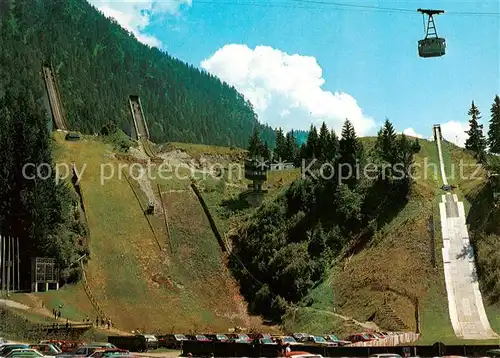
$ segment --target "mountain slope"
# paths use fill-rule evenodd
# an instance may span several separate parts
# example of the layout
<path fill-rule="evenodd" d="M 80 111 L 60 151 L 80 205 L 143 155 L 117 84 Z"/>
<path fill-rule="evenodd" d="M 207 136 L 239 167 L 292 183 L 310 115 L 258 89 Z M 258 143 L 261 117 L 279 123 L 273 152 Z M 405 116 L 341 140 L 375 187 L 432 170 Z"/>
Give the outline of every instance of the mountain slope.
<path fill-rule="evenodd" d="M 259 327 L 260 318 L 248 316 L 245 302 L 238 292 L 238 287 L 225 265 L 225 259 L 201 207 L 189 186 L 189 180 L 149 180 L 155 196 L 159 201 L 158 184 L 162 187 L 164 204 L 167 211 L 171 237 L 167 236 L 164 217 L 162 212 L 145 217 L 142 210 L 148 204 L 148 196 L 136 179 L 127 176 L 129 166 L 120 174 L 117 166 L 138 163 L 130 156 L 128 161 L 115 158 L 111 147 L 100 140 L 89 136 L 78 142 L 65 141 L 62 134 L 55 133 L 57 163 L 75 163 L 78 170 L 85 169 L 81 176 L 81 184 L 90 233 L 89 249 L 90 255 L 86 269 L 88 281 L 94 296 L 106 315 L 111 317 L 116 327 L 126 331 L 135 330 L 169 332 L 187 332 L 191 330 L 224 331 L 234 326 Z M 76 321 L 84 319 L 87 315 L 94 319 L 96 315 L 80 283 L 75 285 L 65 285 L 61 290 L 35 294 L 45 301 L 45 308 L 55 308 L 63 304 L 63 316 Z M 101 184 L 101 175 L 109 178 Z M 152 176 L 158 178 L 158 173 L 153 170 Z"/>
<path fill-rule="evenodd" d="M 4 88 L 18 87 L 18 77 L 30 72 L 35 83 L 43 61 L 52 63 L 61 87 L 63 102 L 71 129 L 92 133 L 97 132 L 110 121 L 114 121 L 128 133 L 131 127 L 131 117 L 127 101 L 129 94 L 140 95 L 153 140 L 158 142 L 177 141 L 246 147 L 248 137 L 255 125 L 259 125 L 251 105 L 236 90 L 212 76 L 153 48 L 143 45 L 115 22 L 108 19 L 84 0 L 57 0 L 53 1 L 3 0 L 0 4 L 0 62 L 4 70 L 0 79 L 0 97 Z M 269 127 L 262 127 L 263 138 L 271 145 L 274 141 L 274 133 Z M 38 88 L 43 89 L 40 79 Z"/>

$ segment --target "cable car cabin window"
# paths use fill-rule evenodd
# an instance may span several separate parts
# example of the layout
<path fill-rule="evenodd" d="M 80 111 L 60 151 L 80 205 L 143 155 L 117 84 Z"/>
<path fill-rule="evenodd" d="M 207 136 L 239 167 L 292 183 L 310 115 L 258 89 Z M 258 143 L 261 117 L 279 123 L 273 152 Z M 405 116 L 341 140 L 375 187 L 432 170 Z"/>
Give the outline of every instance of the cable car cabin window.
<path fill-rule="evenodd" d="M 446 43 L 444 38 L 430 38 L 426 39 L 418 41 L 418 46 L 419 56 L 424 57 L 437 57 L 445 55 Z"/>

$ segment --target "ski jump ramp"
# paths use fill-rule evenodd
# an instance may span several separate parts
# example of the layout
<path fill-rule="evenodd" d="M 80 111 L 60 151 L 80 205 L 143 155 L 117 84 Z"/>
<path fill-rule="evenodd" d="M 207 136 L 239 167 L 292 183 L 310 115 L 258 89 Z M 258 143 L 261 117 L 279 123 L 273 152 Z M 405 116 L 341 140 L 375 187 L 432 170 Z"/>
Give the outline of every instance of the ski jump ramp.
<path fill-rule="evenodd" d="M 462 339 L 495 339 L 500 337 L 492 329 L 486 315 L 477 277 L 473 249 L 470 243 L 466 222 L 465 212 L 463 202 L 458 201 L 457 195 L 448 193 L 442 196 L 442 200 L 439 204 L 443 245 L 442 251 L 444 267 L 444 272 L 448 301 L 449 314 L 455 335 Z M 441 142 L 441 130 L 439 125 L 435 125 L 433 130 L 437 145 L 443 182 L 444 186 L 448 185 L 443 160 Z"/>

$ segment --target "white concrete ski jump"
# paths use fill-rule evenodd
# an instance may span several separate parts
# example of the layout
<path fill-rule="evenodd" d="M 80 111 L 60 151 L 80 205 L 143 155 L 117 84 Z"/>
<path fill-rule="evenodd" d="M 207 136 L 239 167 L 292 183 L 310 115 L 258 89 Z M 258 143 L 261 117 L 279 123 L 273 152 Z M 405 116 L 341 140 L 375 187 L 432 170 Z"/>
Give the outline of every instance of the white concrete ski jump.
<path fill-rule="evenodd" d="M 444 265 L 444 271 L 450 319 L 456 336 L 463 339 L 494 339 L 499 337 L 492 329 L 486 315 L 477 277 L 473 249 L 470 243 L 467 228 L 463 202 L 459 202 L 457 196 L 449 193 L 442 195 L 442 201 L 439 205 L 443 240 L 443 246 L 442 250 Z M 443 162 L 441 143 L 441 131 L 439 125 L 435 125 L 433 129 L 437 144 L 442 177 L 444 185 L 448 185 Z"/>

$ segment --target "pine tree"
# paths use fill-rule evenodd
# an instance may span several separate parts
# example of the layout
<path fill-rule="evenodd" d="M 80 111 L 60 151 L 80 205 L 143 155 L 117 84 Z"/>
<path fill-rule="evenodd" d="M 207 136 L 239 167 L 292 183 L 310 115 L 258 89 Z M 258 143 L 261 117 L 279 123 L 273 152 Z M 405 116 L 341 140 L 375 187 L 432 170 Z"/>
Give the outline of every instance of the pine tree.
<path fill-rule="evenodd" d="M 276 131 L 276 147 L 274 153 L 275 153 L 274 160 L 286 160 L 286 141 L 284 133 L 282 129 L 278 128 Z"/>
<path fill-rule="evenodd" d="M 350 177 L 346 182 L 350 185 L 355 184 L 357 166 L 356 165 L 361 158 L 363 153 L 363 147 L 356 135 L 355 129 L 350 121 L 347 118 L 342 129 L 341 138 L 339 142 L 339 163 L 348 165 L 343 167 L 342 174 L 344 178 L 348 176 Z"/>
<path fill-rule="evenodd" d="M 488 133 L 488 139 L 489 151 L 496 154 L 500 154 L 500 96 L 496 95 L 493 103 L 491 109 L 491 116 L 489 128 Z"/>
<path fill-rule="evenodd" d="M 287 133 L 286 138 L 286 155 L 287 161 L 289 161 L 296 162 L 298 157 L 299 151 L 299 147 L 297 139 L 295 137 L 293 129 L 291 132 Z"/>
<path fill-rule="evenodd" d="M 339 147 L 339 140 L 334 130 L 332 129 L 328 137 L 329 137 L 326 156 L 326 160 L 331 161 L 335 161 L 336 158 L 338 153 Z"/>
<path fill-rule="evenodd" d="M 377 152 L 379 156 L 382 160 L 387 162 L 392 165 L 396 164 L 397 159 L 397 155 L 396 134 L 393 125 L 387 118 L 384 125 L 378 133 L 376 147 Z"/>
<path fill-rule="evenodd" d="M 263 145 L 261 147 L 260 152 L 260 156 L 265 160 L 270 160 L 271 154 L 270 149 L 269 149 L 267 141 L 265 141 Z"/>
<path fill-rule="evenodd" d="M 317 150 L 318 142 L 319 139 L 316 127 L 311 124 L 307 139 L 307 144 L 306 142 L 307 148 L 307 153 L 308 159 L 310 159 L 314 158 Z"/>
<path fill-rule="evenodd" d="M 329 131 L 327 127 L 325 122 L 323 122 L 321 127 L 320 128 L 319 136 L 317 145 L 315 149 L 315 156 L 321 160 L 321 161 L 325 161 L 327 156 L 328 149 L 329 143 Z"/>
<path fill-rule="evenodd" d="M 259 130 L 257 126 L 254 126 L 253 132 L 249 140 L 248 150 L 249 152 L 249 157 L 254 157 L 259 155 L 260 153 L 260 149 L 262 144 L 260 139 Z"/>
<path fill-rule="evenodd" d="M 307 149 L 307 145 L 306 143 L 302 143 L 302 145 L 300 145 L 299 153 L 298 155 L 298 159 L 302 160 L 307 159 L 309 159 L 307 153 L 308 155 Z"/>
<path fill-rule="evenodd" d="M 419 139 L 418 136 L 415 140 L 414 144 L 413 145 L 413 150 L 415 154 L 420 152 L 421 148 L 420 141 L 419 143 Z"/>
<path fill-rule="evenodd" d="M 482 161 L 485 159 L 486 140 L 483 134 L 483 125 L 479 125 L 479 119 L 481 118 L 479 109 L 475 105 L 473 100 L 472 105 L 467 114 L 472 117 L 469 121 L 470 130 L 464 132 L 469 136 L 465 143 L 466 149 L 473 151 L 475 156 L 477 160 Z"/>

